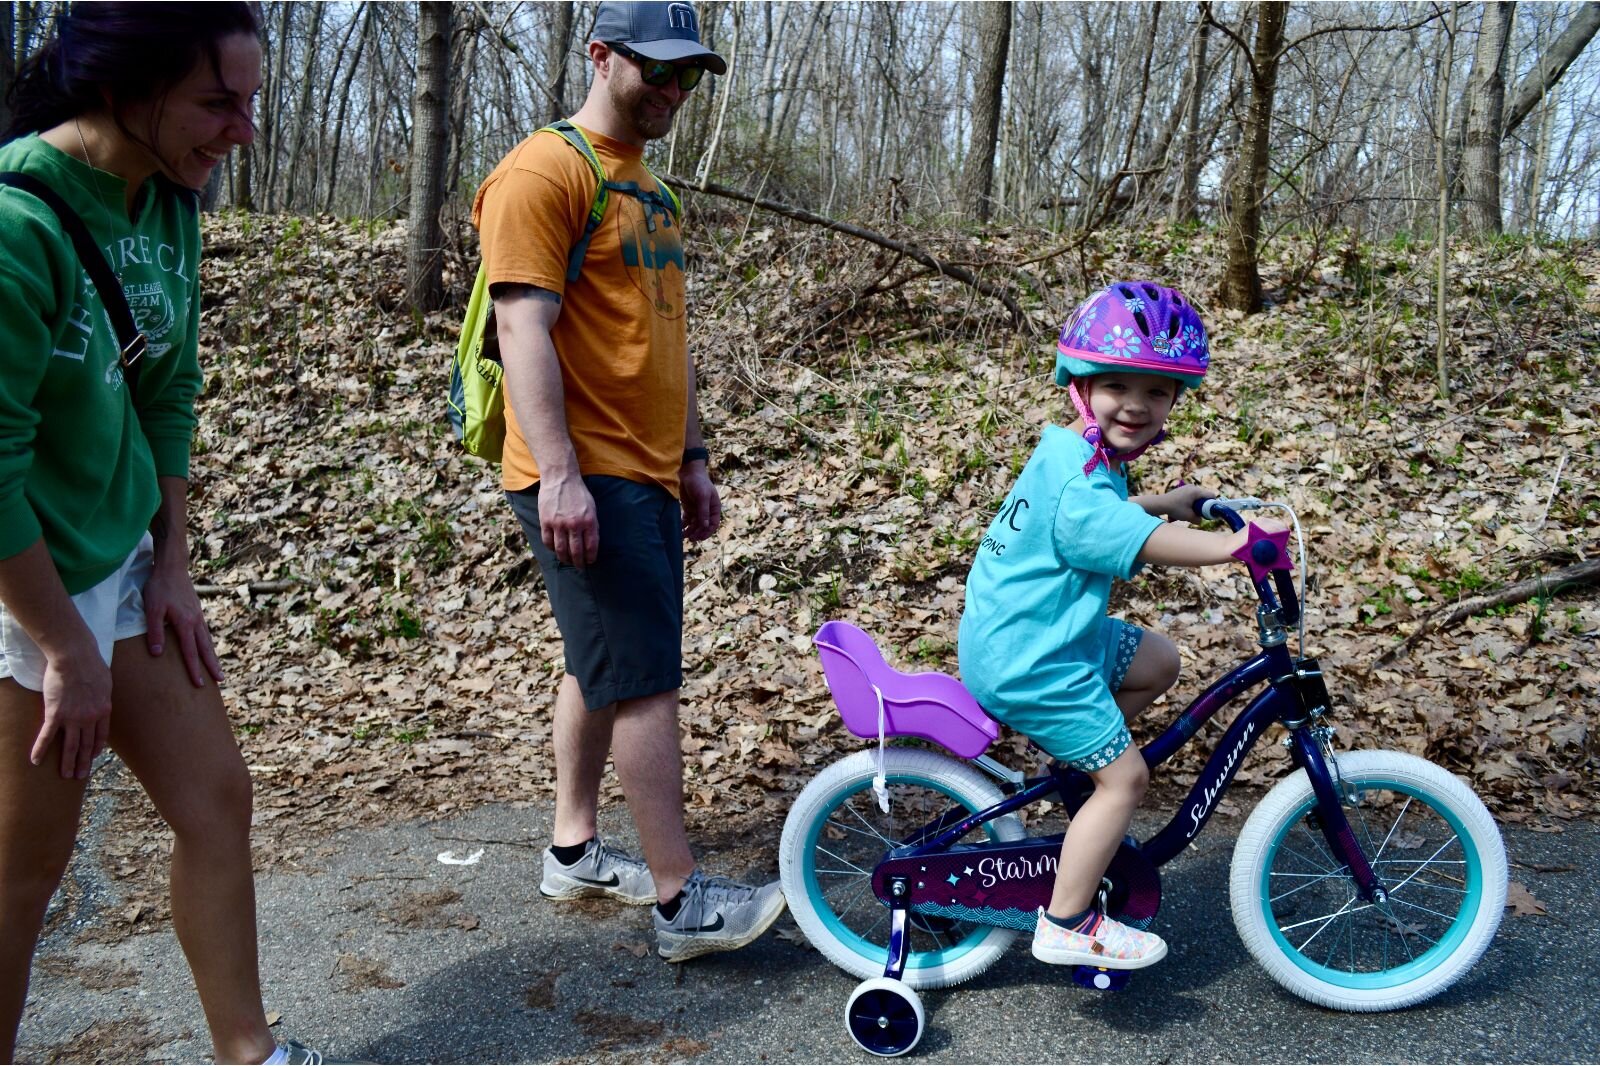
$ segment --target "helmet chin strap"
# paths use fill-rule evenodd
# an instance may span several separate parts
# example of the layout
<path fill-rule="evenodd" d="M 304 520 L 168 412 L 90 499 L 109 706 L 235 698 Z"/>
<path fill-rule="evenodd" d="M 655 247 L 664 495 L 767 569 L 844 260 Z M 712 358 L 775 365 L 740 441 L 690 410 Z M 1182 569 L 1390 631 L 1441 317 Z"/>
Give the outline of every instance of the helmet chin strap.
<path fill-rule="evenodd" d="M 1085 425 L 1084 438 L 1093 450 L 1090 460 L 1084 465 L 1084 474 L 1089 476 L 1099 464 L 1104 463 L 1108 471 L 1113 471 L 1117 464 L 1130 463 L 1141 455 L 1150 447 L 1166 439 L 1165 428 L 1161 429 L 1155 437 L 1139 447 L 1126 452 L 1118 452 L 1105 444 L 1102 430 L 1088 405 L 1086 397 L 1079 393 L 1077 378 L 1068 384 L 1068 394 Z"/>

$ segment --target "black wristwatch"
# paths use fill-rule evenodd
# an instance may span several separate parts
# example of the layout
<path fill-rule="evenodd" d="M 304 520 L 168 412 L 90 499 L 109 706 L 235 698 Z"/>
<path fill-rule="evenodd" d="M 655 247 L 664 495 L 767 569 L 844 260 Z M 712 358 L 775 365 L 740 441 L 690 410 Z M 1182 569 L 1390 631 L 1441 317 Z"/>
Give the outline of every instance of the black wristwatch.
<path fill-rule="evenodd" d="M 697 460 L 705 462 L 709 462 L 709 450 L 705 447 L 702 446 L 698 447 L 692 447 L 684 449 L 682 461 L 684 465 Z"/>

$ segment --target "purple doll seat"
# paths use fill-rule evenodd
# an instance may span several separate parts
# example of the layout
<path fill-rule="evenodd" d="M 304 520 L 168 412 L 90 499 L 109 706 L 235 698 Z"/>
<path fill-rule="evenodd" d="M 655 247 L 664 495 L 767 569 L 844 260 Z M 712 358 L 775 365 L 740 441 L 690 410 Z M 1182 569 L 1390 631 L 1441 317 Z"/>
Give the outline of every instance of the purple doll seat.
<path fill-rule="evenodd" d="M 885 736 L 913 736 L 933 742 L 966 759 L 980 756 L 999 736 L 999 727 L 956 678 L 937 672 L 905 674 L 888 665 L 872 638 L 856 626 L 840 621 L 826 622 L 815 635 L 827 683 L 846 727 L 856 736 L 876 740 L 879 735 L 879 697 L 881 693 Z"/>

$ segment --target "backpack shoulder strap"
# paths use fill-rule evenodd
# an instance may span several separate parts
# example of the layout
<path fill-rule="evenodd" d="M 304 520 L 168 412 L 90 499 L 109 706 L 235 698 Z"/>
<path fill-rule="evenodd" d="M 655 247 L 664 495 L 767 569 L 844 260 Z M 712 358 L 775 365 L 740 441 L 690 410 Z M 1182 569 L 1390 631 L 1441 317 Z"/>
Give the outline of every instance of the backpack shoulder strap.
<path fill-rule="evenodd" d="M 81 264 L 95 286 L 118 337 L 124 376 L 131 390 L 136 387 L 138 374 L 148 342 L 135 323 L 123 289 L 102 252 L 97 246 L 80 216 L 48 185 L 34 176 L 20 172 L 0 172 L 0 184 L 11 186 L 36 197 L 54 212 L 74 247 Z"/>
<path fill-rule="evenodd" d="M 605 169 L 587 136 L 570 121 L 563 119 L 537 131 L 556 134 L 577 150 L 596 177 L 596 190 L 587 218 L 583 234 L 570 251 L 566 279 L 570 283 L 577 280 L 593 234 L 603 220 L 609 197 L 609 181 Z"/>
<path fill-rule="evenodd" d="M 656 172 L 647 165 L 644 166 L 646 170 L 654 180 L 660 193 L 664 194 L 664 198 L 667 202 L 674 218 L 681 220 L 682 214 L 682 204 L 679 195 Z"/>

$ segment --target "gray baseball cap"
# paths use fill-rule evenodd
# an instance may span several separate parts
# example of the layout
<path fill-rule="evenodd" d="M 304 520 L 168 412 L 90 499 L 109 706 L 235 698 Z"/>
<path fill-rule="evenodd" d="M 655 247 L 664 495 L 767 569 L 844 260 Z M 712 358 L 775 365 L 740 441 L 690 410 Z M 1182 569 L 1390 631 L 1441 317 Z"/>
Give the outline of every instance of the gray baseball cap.
<path fill-rule="evenodd" d="M 670 62 L 697 60 L 714 75 L 726 74 L 727 63 L 721 56 L 704 47 L 700 40 L 697 15 L 692 5 L 682 0 L 606 0 L 599 4 L 592 40 L 621 43 L 647 58 Z"/>

